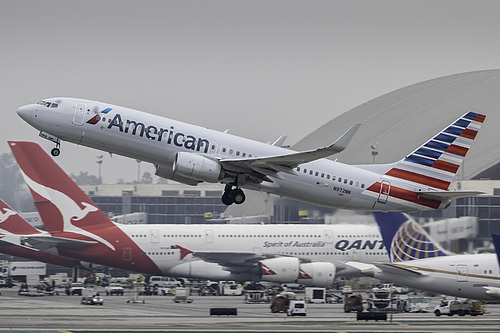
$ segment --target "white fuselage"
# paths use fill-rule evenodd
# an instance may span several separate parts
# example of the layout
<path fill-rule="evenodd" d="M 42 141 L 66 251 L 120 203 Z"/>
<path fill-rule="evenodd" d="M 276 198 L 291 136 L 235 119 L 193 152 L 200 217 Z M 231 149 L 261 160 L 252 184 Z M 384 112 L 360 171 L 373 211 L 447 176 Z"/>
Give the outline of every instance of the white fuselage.
<path fill-rule="evenodd" d="M 500 295 L 494 296 L 488 295 L 487 291 L 491 288 L 499 290 L 500 286 L 500 275 L 499 266 L 496 254 L 474 254 L 472 255 L 459 255 L 447 256 L 396 263 L 394 265 L 420 272 L 422 275 L 414 274 L 402 274 L 396 270 L 382 271 L 376 269 L 374 277 L 387 281 L 403 284 L 409 287 L 447 295 L 480 300 L 498 300 Z"/>
<path fill-rule="evenodd" d="M 58 107 L 52 108 L 37 104 L 23 107 L 22 117 L 34 127 L 62 140 L 152 163 L 158 166 L 159 174 L 172 175 L 172 166 L 177 153 L 182 152 L 189 152 L 211 157 L 215 159 L 238 159 L 254 157 L 290 155 L 290 150 L 162 117 L 123 107 L 87 100 L 68 98 L 47 99 L 58 103 Z M 431 203 L 415 196 L 408 198 L 408 194 L 421 190 L 426 192 L 430 187 L 396 178 L 388 177 L 382 173 L 369 170 L 365 167 L 348 165 L 325 159 L 321 159 L 305 163 L 294 169 L 296 175 L 280 171 L 280 177 L 269 176 L 270 181 L 239 183 L 239 187 L 261 190 L 302 201 L 329 207 L 370 211 L 407 211 L 437 209 L 444 207 L 448 202 L 435 201 Z M 383 181 L 390 186 L 390 194 L 384 192 L 381 187 Z M 232 180 L 217 179 L 227 184 Z"/>
<path fill-rule="evenodd" d="M 370 225 L 229 225 L 117 225 L 154 263 L 164 275 L 200 278 L 223 279 L 237 278 L 237 276 L 231 276 L 229 270 L 225 270 L 220 266 L 242 266 L 242 272 L 249 272 L 254 258 L 279 257 L 296 257 L 304 261 L 326 262 L 333 263 L 355 261 L 370 263 L 387 261 L 387 254 L 377 227 Z M 188 249 L 194 253 L 184 256 L 177 246 Z M 197 257 L 198 252 L 205 255 Z M 190 272 L 186 274 L 188 265 Z M 204 256 L 211 257 L 208 261 Z M 197 262 L 195 267 L 191 262 Z M 138 255 L 131 253 L 131 257 Z"/>

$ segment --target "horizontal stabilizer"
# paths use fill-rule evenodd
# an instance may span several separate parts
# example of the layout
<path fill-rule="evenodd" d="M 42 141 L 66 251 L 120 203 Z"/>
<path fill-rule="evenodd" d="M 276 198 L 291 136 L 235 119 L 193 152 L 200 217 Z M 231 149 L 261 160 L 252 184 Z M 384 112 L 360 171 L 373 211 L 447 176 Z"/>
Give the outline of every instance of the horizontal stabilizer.
<path fill-rule="evenodd" d="M 68 248 L 77 248 L 86 247 L 98 244 L 98 242 L 94 241 L 89 241 L 79 240 L 67 238 L 48 236 L 27 236 L 22 239 L 31 246 L 40 250 L 44 250 L 58 246 L 62 246 Z"/>
<path fill-rule="evenodd" d="M 416 194 L 428 199 L 438 200 L 455 199 L 465 197 L 476 196 L 482 194 L 484 194 L 484 192 L 478 191 L 419 191 L 415 192 Z"/>

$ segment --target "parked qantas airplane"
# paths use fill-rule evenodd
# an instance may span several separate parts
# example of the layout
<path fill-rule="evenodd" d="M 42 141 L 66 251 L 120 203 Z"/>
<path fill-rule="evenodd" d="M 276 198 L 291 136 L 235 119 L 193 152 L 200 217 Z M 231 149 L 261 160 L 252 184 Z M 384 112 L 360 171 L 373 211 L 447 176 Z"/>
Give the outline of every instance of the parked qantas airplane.
<path fill-rule="evenodd" d="M 309 285 L 330 285 L 336 276 L 359 271 L 344 263 L 353 260 L 372 262 L 388 259 L 377 226 L 357 225 L 172 225 L 167 224 L 151 225 L 122 225 L 113 223 L 47 154 L 37 144 L 29 142 L 9 142 L 10 147 L 21 169 L 22 174 L 32 193 L 38 211 L 50 236 L 44 239 L 44 244 L 52 244 L 62 256 L 148 274 L 186 277 L 219 280 L 262 280 L 280 282 L 297 282 Z M 40 237 L 35 237 L 36 244 L 42 243 Z M 25 237 L 27 243 L 31 242 L 30 237 Z"/>
<path fill-rule="evenodd" d="M 396 163 L 380 165 L 347 165 L 324 158 L 345 149 L 360 125 L 356 124 L 334 143 L 329 146 L 310 151 L 296 152 L 277 146 L 282 143 L 282 138 L 270 145 L 131 109 L 95 101 L 73 98 L 50 98 L 35 104 L 20 107 L 17 112 L 21 118 L 40 131 L 39 135 L 56 143 L 51 155 L 60 155 L 59 145 L 62 140 L 153 163 L 156 167 L 156 175 L 194 186 L 201 182 L 220 182 L 226 184 L 222 200 L 227 205 L 244 203 L 245 197 L 242 188 L 260 190 L 314 204 L 330 207 L 371 211 L 407 211 L 441 209 L 447 207 L 453 198 L 474 195 L 479 192 L 449 192 L 448 188 L 485 119 L 484 115 L 468 112 L 406 157 Z"/>
<path fill-rule="evenodd" d="M 390 264 L 376 264 L 376 268 L 365 270 L 363 273 L 376 278 L 402 284 L 414 288 L 452 296 L 488 301 L 498 301 L 500 297 L 500 276 L 498 256 L 500 251 L 498 239 L 494 237 L 497 254 L 448 255 L 414 220 L 402 213 L 395 212 L 393 213 L 374 213 L 386 247 L 389 251 Z"/>
<path fill-rule="evenodd" d="M 25 238 L 29 236 L 34 243 L 37 238 L 46 234 L 32 226 L 19 215 L 13 209 L 0 199 L 0 252 L 5 254 L 62 266 L 67 267 L 72 267 L 76 266 L 85 269 L 89 269 L 80 265 L 79 261 L 57 255 L 41 251 L 25 244 Z M 70 245 L 71 240 L 68 240 L 68 245 Z"/>

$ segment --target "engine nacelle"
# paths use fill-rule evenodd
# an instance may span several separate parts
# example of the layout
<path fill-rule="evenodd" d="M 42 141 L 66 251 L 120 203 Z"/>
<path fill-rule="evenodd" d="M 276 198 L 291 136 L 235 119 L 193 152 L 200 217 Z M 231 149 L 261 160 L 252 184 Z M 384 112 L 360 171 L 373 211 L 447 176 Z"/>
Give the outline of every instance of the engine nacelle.
<path fill-rule="evenodd" d="M 327 287 L 333 284 L 336 272 L 336 268 L 334 264 L 327 262 L 314 262 L 312 263 L 306 263 L 300 265 L 300 273 L 297 282 L 298 283 L 310 286 Z"/>
<path fill-rule="evenodd" d="M 173 165 L 173 170 L 174 174 L 179 176 L 206 182 L 216 183 L 221 178 L 222 168 L 219 162 L 198 154 L 183 152 L 178 152 Z"/>
<path fill-rule="evenodd" d="M 259 271 L 261 275 L 261 279 L 265 281 L 276 282 L 281 283 L 290 282 L 294 282 L 298 279 L 299 275 L 300 262 L 298 258 L 281 257 L 279 258 L 275 258 L 263 260 L 259 262 Z"/>
<path fill-rule="evenodd" d="M 163 178 L 172 180 L 185 184 L 194 186 L 199 184 L 201 182 L 200 181 L 190 178 L 184 177 L 174 174 L 173 170 L 172 169 L 172 165 L 155 165 L 156 171 L 155 170 L 155 175 L 160 177 Z"/>

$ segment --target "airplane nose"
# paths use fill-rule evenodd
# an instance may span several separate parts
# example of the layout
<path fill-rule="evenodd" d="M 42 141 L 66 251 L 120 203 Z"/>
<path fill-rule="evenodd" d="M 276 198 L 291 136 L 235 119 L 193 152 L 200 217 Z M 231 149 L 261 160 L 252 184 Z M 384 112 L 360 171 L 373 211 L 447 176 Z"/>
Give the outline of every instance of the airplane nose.
<path fill-rule="evenodd" d="M 28 105 L 26 105 L 21 107 L 17 109 L 17 114 L 24 120 L 29 123 L 30 123 L 32 115 L 33 115 L 34 105 L 32 104 Z"/>

